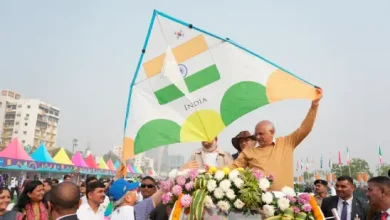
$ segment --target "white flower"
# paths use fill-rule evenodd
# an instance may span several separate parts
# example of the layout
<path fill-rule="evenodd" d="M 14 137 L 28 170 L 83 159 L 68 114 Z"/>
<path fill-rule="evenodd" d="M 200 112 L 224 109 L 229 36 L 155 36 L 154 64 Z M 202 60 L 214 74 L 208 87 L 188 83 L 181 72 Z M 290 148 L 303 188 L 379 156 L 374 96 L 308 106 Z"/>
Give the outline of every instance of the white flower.
<path fill-rule="evenodd" d="M 264 193 L 262 195 L 262 201 L 267 204 L 271 204 L 273 200 L 273 196 L 272 193 L 268 192 Z"/>
<path fill-rule="evenodd" d="M 286 186 L 282 188 L 282 193 L 286 194 L 285 195 L 285 196 L 289 196 L 294 197 L 296 196 L 296 194 L 293 188 Z"/>
<path fill-rule="evenodd" d="M 230 208 L 230 204 L 226 201 L 219 201 L 217 204 L 218 208 L 222 211 L 226 213 L 228 213 L 228 212 Z"/>
<path fill-rule="evenodd" d="M 222 181 L 221 181 L 219 185 L 220 188 L 225 192 L 227 192 L 228 188 L 229 190 L 231 186 L 231 184 L 230 180 L 226 179 Z"/>
<path fill-rule="evenodd" d="M 187 178 L 189 177 L 189 173 L 190 169 L 184 169 L 186 170 L 179 171 L 177 172 L 177 176 L 185 176 L 183 177 Z"/>
<path fill-rule="evenodd" d="M 242 179 L 240 178 L 238 178 L 234 180 L 234 184 L 237 188 L 241 189 L 244 183 Z"/>
<path fill-rule="evenodd" d="M 239 171 L 235 169 L 236 170 L 232 170 L 229 174 L 229 180 L 233 181 L 237 179 L 239 176 L 240 175 Z"/>
<path fill-rule="evenodd" d="M 206 203 L 204 203 L 207 209 L 208 208 L 210 209 L 215 208 L 215 205 L 212 200 L 210 196 L 207 195 L 205 198 L 204 202 Z"/>
<path fill-rule="evenodd" d="M 280 198 L 277 203 L 280 210 L 283 211 L 290 207 L 290 201 L 286 198 Z"/>
<path fill-rule="evenodd" d="M 215 177 L 214 175 L 215 179 L 217 179 L 219 181 L 223 179 L 225 177 L 225 173 L 223 171 L 219 170 L 215 173 Z"/>
<path fill-rule="evenodd" d="M 234 206 L 238 209 L 242 209 L 243 208 L 245 204 L 239 199 L 238 199 L 234 202 Z"/>
<path fill-rule="evenodd" d="M 207 171 L 204 169 L 199 169 L 198 172 L 200 174 L 205 173 Z"/>
<path fill-rule="evenodd" d="M 168 174 L 169 178 L 175 179 L 173 178 L 176 178 L 178 171 L 177 169 L 172 169 L 174 170 L 170 171 L 169 176 Z"/>
<path fill-rule="evenodd" d="M 226 192 L 226 196 L 231 200 L 235 199 L 236 196 L 233 190 L 232 189 L 228 189 Z"/>
<path fill-rule="evenodd" d="M 217 186 L 217 184 L 215 180 L 209 180 L 207 184 L 207 188 L 209 192 L 210 192 L 214 191 Z"/>
<path fill-rule="evenodd" d="M 263 208 L 264 215 L 267 217 L 271 217 L 274 216 L 275 210 L 273 206 L 269 205 L 264 205 Z"/>
<path fill-rule="evenodd" d="M 220 199 L 222 199 L 224 197 L 224 193 L 222 189 L 221 188 L 217 188 L 214 190 L 214 194 L 215 198 Z"/>
<path fill-rule="evenodd" d="M 262 178 L 261 180 L 260 178 L 259 185 L 260 189 L 264 191 L 267 191 L 270 186 L 270 183 L 268 179 L 266 178 Z"/>

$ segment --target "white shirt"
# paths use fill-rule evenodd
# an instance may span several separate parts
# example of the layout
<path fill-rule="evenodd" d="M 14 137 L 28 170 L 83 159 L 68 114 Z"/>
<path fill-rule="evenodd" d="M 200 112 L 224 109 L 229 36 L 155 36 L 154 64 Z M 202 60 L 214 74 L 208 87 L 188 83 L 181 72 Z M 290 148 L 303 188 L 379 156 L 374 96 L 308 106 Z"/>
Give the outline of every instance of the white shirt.
<path fill-rule="evenodd" d="M 110 203 L 110 201 L 108 197 L 109 196 L 105 196 L 104 202 L 100 205 L 102 206 L 106 209 L 107 208 L 109 203 Z M 82 196 L 84 197 L 81 197 L 82 205 L 84 204 L 88 204 L 86 196 Z"/>
<path fill-rule="evenodd" d="M 352 197 L 349 199 L 345 201 L 348 203 L 347 208 L 347 220 L 351 220 L 352 203 L 353 197 Z M 337 208 L 339 217 L 341 218 L 342 208 L 343 210 L 343 204 L 344 200 L 343 200 L 340 198 L 339 197 Z M 354 217 L 355 219 L 355 216 Z"/>
<path fill-rule="evenodd" d="M 102 203 L 99 207 L 96 213 L 93 210 L 88 203 L 86 204 L 82 204 L 77 211 L 77 216 L 79 220 L 104 220 L 104 213 L 106 209 L 106 208 L 102 206 Z"/>
<path fill-rule="evenodd" d="M 10 181 L 10 187 L 13 188 L 17 187 L 18 185 L 18 181 L 13 179 L 13 180 Z"/>
<path fill-rule="evenodd" d="M 133 206 L 126 206 L 128 205 L 117 208 L 113 211 L 110 219 L 113 220 L 134 220 L 134 210 Z"/>
<path fill-rule="evenodd" d="M 205 159 L 204 163 L 207 164 L 210 168 L 211 166 L 215 167 L 217 166 L 217 162 L 218 152 L 214 152 L 208 153 L 210 152 L 205 152 L 204 155 L 204 161 Z"/>

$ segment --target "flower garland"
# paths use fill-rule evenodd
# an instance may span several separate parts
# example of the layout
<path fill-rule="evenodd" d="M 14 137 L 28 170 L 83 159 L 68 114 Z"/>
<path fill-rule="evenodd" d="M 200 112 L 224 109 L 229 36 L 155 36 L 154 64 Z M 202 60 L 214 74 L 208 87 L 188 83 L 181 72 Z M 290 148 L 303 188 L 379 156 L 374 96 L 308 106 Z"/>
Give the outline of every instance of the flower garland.
<path fill-rule="evenodd" d="M 297 195 L 294 189 L 289 187 L 282 188 L 282 196 L 277 196 L 275 193 L 268 191 L 274 180 L 275 176 L 265 176 L 259 169 L 236 169 L 232 170 L 225 168 L 221 170 L 211 167 L 208 172 L 195 170 L 189 170 L 181 171 L 173 170 L 169 175 L 169 179 L 162 182 L 162 188 L 167 192 L 162 197 L 162 202 L 170 207 L 174 205 L 173 216 L 174 220 L 179 219 L 183 213 L 189 213 L 189 220 L 199 220 L 203 218 L 205 208 L 208 214 L 211 210 L 215 210 L 221 215 L 227 216 L 231 212 L 242 213 L 245 215 L 258 214 L 259 208 L 265 216 L 267 220 L 286 219 L 293 220 L 300 220 L 315 219 L 324 220 L 322 213 L 312 196 L 306 193 Z"/>

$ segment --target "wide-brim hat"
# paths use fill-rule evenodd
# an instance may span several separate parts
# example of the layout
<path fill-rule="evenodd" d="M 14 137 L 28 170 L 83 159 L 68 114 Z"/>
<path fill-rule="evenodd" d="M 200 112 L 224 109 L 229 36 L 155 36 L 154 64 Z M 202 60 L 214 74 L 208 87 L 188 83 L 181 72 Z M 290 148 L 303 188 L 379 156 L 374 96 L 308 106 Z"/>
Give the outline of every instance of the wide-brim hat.
<path fill-rule="evenodd" d="M 251 139 L 255 140 L 255 136 L 253 135 L 248 131 L 241 131 L 236 137 L 232 138 L 231 142 L 235 149 L 238 149 L 236 150 L 241 151 L 241 149 L 239 143 L 240 139 L 247 138 L 253 138 Z"/>

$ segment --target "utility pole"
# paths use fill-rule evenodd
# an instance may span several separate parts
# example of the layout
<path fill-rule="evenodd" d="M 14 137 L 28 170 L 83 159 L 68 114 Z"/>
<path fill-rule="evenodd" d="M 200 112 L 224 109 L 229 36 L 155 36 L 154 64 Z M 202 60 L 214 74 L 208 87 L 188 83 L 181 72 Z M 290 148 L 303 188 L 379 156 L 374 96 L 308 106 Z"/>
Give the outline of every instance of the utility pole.
<path fill-rule="evenodd" d="M 74 155 L 74 150 L 76 146 L 77 148 L 77 145 L 78 139 L 74 138 L 72 141 L 73 148 L 72 152 Z"/>

